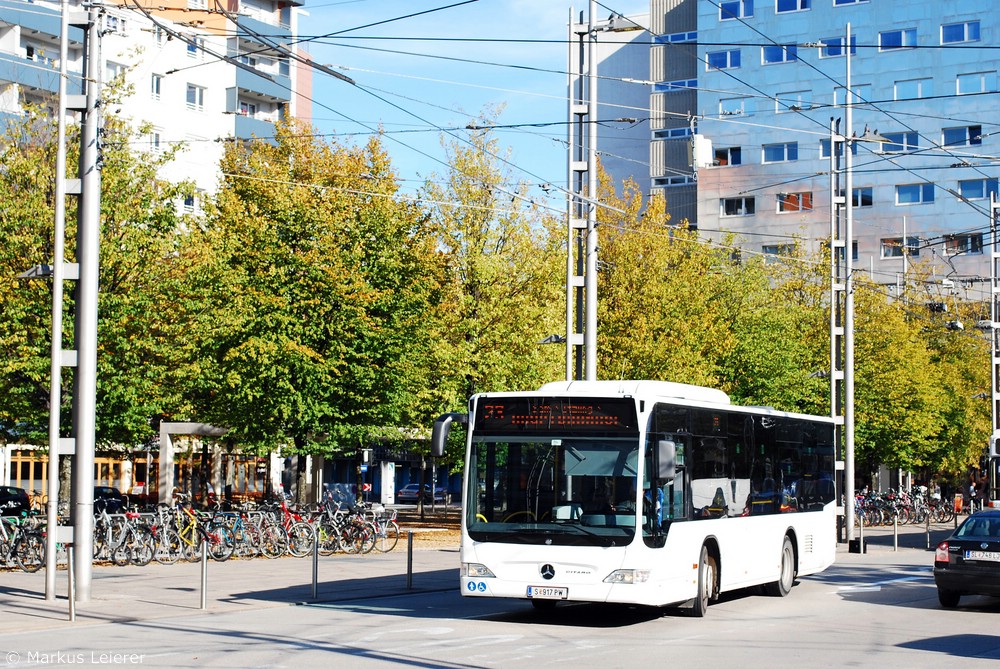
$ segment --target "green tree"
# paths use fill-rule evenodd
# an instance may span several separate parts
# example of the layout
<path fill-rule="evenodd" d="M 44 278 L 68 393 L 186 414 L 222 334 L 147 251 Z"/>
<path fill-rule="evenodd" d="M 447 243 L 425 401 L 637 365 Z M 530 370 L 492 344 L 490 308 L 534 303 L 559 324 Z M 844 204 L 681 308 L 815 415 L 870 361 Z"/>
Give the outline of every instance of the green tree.
<path fill-rule="evenodd" d="M 462 408 L 467 398 L 476 392 L 532 389 L 545 382 L 565 378 L 565 364 L 560 348 L 538 344 L 547 336 L 564 330 L 565 233 L 561 222 L 526 196 L 526 186 L 514 179 L 494 135 L 488 130 L 470 131 L 467 142 L 455 140 L 447 145 L 450 169 L 442 178 L 433 177 L 424 186 L 424 194 L 430 203 L 430 218 L 439 243 L 446 272 L 444 320 L 431 364 L 445 381 L 435 393 L 440 398 L 439 411 Z"/>
<path fill-rule="evenodd" d="M 182 227 L 175 205 L 189 186 L 166 183 L 156 175 L 172 154 L 154 156 L 137 153 L 131 148 L 143 131 L 114 113 L 105 116 L 102 149 L 101 253 L 98 338 L 97 441 L 102 447 L 139 444 L 153 435 L 149 418 L 170 401 L 163 392 L 163 374 L 174 364 L 162 334 L 169 329 L 169 313 L 162 309 L 165 288 L 176 276 L 173 255 Z M 23 119 L 8 124 L 3 144 L 0 190 L 0 227 L 5 239 L 0 280 L 0 358 L 0 393 L 10 400 L 2 403 L 0 419 L 8 437 L 37 444 L 47 444 L 51 318 L 51 285 L 43 281 L 16 280 L 16 274 L 35 264 L 51 263 L 55 188 L 56 122 L 39 110 L 31 110 Z M 66 262 L 74 262 L 76 199 L 67 197 L 66 226 Z M 66 283 L 63 347 L 72 349 L 73 304 L 71 280 Z M 70 126 L 67 133 L 67 165 L 76 165 L 78 129 Z M 71 372 L 64 373 L 64 414 L 70 400 Z M 114 101 L 117 91 L 108 88 L 107 99 Z M 65 414 L 61 424 L 68 428 L 69 416 Z"/>
<path fill-rule="evenodd" d="M 431 343 L 427 315 L 432 312 L 439 293 L 435 255 L 420 212 L 396 197 L 398 188 L 387 157 L 377 138 L 360 148 L 322 144 L 306 126 L 290 123 L 277 126 L 274 143 L 256 141 L 229 145 L 222 166 L 224 179 L 217 198 L 217 208 L 193 248 L 212 248 L 212 255 L 190 275 L 190 285 L 210 307 L 211 317 L 192 321 L 194 336 L 187 375 L 192 406 L 199 417 L 230 429 L 227 438 L 262 451 L 289 445 L 298 454 L 353 450 L 388 429 L 425 424 L 429 416 L 416 399 L 429 382 L 420 363 Z"/>

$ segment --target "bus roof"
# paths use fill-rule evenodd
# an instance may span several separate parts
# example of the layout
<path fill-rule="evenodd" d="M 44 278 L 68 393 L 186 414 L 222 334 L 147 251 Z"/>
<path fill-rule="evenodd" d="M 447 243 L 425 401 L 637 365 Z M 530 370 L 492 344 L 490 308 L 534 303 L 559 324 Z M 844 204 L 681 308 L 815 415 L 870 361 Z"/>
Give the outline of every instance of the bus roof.
<path fill-rule="evenodd" d="M 547 383 L 540 388 L 540 392 L 552 392 L 586 395 L 630 395 L 634 397 L 656 397 L 694 401 L 717 404 L 731 404 L 729 396 L 721 390 L 688 384 L 663 381 L 637 380 L 602 380 L 598 381 L 563 381 Z"/>

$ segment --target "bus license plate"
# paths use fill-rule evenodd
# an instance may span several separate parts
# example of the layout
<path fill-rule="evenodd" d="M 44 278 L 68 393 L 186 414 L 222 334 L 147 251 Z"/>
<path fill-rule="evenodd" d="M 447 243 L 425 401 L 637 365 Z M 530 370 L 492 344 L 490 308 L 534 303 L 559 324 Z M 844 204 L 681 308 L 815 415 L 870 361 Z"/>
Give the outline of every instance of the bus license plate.
<path fill-rule="evenodd" d="M 527 586 L 527 597 L 534 599 L 567 599 L 568 595 L 568 588 L 562 587 L 532 586 Z"/>
<path fill-rule="evenodd" d="M 1000 552 L 992 551 L 968 550 L 965 553 L 965 560 L 974 560 L 987 561 L 1000 562 Z"/>

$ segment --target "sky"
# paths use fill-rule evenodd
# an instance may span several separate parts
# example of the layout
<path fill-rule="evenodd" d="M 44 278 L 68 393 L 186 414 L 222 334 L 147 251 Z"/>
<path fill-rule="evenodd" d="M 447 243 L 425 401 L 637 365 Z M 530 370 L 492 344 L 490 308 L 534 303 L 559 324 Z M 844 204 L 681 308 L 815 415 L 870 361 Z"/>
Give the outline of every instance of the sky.
<path fill-rule="evenodd" d="M 573 5 L 551 0 L 319 0 L 303 6 L 308 15 L 299 21 L 299 39 L 331 35 L 307 42 L 311 58 L 354 79 L 357 87 L 317 71 L 313 83 L 313 122 L 318 130 L 342 141 L 361 144 L 379 126 L 387 132 L 384 145 L 390 153 L 404 191 L 414 191 L 426 180 L 447 173 L 447 155 L 440 142 L 443 135 L 449 143 L 472 121 L 491 110 L 501 110 L 496 125 L 525 125 L 519 128 L 496 129 L 496 138 L 509 150 L 514 178 L 534 185 L 531 197 L 546 197 L 542 184 L 565 185 L 567 166 L 566 126 L 567 114 L 567 26 L 572 6 L 575 16 L 586 15 L 589 3 L 584 0 Z M 603 0 L 595 18 L 604 21 L 614 12 L 628 15 L 648 12 L 648 0 Z"/>

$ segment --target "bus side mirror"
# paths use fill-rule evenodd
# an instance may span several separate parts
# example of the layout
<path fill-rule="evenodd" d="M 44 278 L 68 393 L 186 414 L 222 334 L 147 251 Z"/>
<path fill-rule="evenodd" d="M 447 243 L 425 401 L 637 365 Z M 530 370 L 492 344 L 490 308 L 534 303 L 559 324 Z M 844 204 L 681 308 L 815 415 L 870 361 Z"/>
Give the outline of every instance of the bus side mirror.
<path fill-rule="evenodd" d="M 432 431 L 431 444 L 431 455 L 435 457 L 440 457 L 444 455 L 446 445 L 450 430 L 451 424 L 454 420 L 463 425 L 466 425 L 468 421 L 468 415 L 459 413 L 449 413 L 441 416 L 435 421 Z"/>
<path fill-rule="evenodd" d="M 658 464 L 657 477 L 658 478 L 667 482 L 673 481 L 676 475 L 676 446 L 675 442 L 666 440 L 660 440 L 657 444 L 657 460 Z"/>

